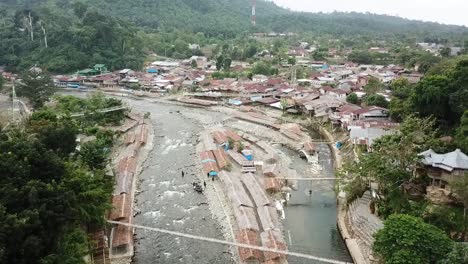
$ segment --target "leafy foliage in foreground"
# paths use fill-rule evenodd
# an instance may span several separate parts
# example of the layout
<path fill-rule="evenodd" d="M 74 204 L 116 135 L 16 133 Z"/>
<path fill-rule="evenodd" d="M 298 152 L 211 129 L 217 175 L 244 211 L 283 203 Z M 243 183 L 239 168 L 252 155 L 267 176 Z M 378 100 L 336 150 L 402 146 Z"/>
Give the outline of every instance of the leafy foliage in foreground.
<path fill-rule="evenodd" d="M 69 97 L 59 98 L 55 108 L 43 108 L 33 114 L 23 131 L 12 130 L 0 132 L 0 194 L 0 263 L 17 263 L 21 264 L 38 263 L 44 264 L 63 263 L 81 264 L 89 250 L 86 232 L 104 224 L 104 215 L 110 208 L 109 202 L 113 187 L 112 178 L 106 177 L 103 170 L 106 165 L 110 149 L 113 142 L 113 133 L 98 128 L 95 124 L 106 124 L 121 121 L 123 112 L 109 119 L 101 117 L 89 121 L 86 116 L 79 121 L 68 118 L 64 111 L 80 110 L 86 107 L 97 109 L 102 106 L 123 104 L 120 100 L 108 99 L 96 95 L 88 99 L 80 99 Z M 77 134 L 80 130 L 90 135 L 94 135 L 97 139 L 81 146 L 82 152 L 77 152 L 75 148 Z M 91 152 L 85 150 L 92 147 Z"/>
<path fill-rule="evenodd" d="M 419 218 L 406 215 L 391 215 L 385 222 L 385 227 L 377 232 L 375 236 L 374 251 L 383 257 L 386 264 L 417 264 L 436 263 L 445 257 L 451 250 L 453 243 L 442 231 L 434 226 L 425 223 Z"/>

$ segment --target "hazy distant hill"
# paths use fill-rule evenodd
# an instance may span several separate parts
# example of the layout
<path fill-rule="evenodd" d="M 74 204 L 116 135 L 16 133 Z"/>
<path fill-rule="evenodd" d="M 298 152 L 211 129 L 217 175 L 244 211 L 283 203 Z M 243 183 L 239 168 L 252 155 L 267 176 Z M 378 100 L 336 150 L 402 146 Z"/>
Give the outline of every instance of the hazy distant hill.
<path fill-rule="evenodd" d="M 253 29 L 250 23 L 251 5 L 251 0 L 135 0 L 131 1 L 123 0 L 85 0 L 91 5 L 97 7 L 104 12 L 134 21 L 137 24 L 150 28 L 162 30 L 174 28 L 198 32 L 199 31 L 212 34 L 241 32 L 242 31 L 267 31 L 288 32 L 308 31 L 321 33 L 342 34 L 368 33 L 375 34 L 416 34 L 424 36 L 448 33 L 457 33 L 468 32 L 467 27 L 440 25 L 442 24 L 416 21 L 391 16 L 356 13 L 307 13 L 293 12 L 278 6 L 271 2 L 257 0 L 257 28 Z"/>
<path fill-rule="evenodd" d="M 405 19 L 391 16 L 356 13 L 308 13 L 294 12 L 280 7 L 269 1 L 257 0 L 257 27 L 253 29 L 250 22 L 251 6 L 251 0 L 135 0 L 131 1 L 125 0 L 78 0 L 96 8 L 102 13 L 131 21 L 150 30 L 157 30 L 161 31 L 176 29 L 197 32 L 203 32 L 210 35 L 216 35 L 223 34 L 229 36 L 244 31 L 309 32 L 339 34 L 353 34 L 366 33 L 378 35 L 383 34 L 410 34 L 414 36 L 438 36 L 455 33 L 459 34 L 468 32 L 467 27 L 457 26 L 451 26 Z M 48 2 L 46 0 L 0 0 L 0 3 L 7 3 L 13 6 L 20 7 Z M 71 10 L 71 5 L 76 0 L 49 0 L 65 10 Z"/>

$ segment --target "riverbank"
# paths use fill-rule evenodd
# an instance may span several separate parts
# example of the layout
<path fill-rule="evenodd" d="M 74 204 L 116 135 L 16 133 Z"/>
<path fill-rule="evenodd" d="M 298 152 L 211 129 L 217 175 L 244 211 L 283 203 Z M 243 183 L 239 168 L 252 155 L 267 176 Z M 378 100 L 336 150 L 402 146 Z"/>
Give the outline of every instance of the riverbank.
<path fill-rule="evenodd" d="M 117 141 L 118 146 L 114 152 L 112 165 L 116 181 L 112 203 L 113 208 L 109 215 L 109 220 L 117 221 L 132 224 L 134 216 L 139 213 L 134 206 L 138 176 L 142 170 L 142 165 L 146 159 L 150 150 L 153 148 L 153 133 L 152 124 L 139 113 L 129 113 L 128 118 L 122 126 L 112 129 L 120 134 Z M 111 227 L 109 239 L 110 243 L 109 257 L 113 263 L 122 264 L 131 263 L 134 252 L 134 229 L 119 225 L 115 225 Z"/>

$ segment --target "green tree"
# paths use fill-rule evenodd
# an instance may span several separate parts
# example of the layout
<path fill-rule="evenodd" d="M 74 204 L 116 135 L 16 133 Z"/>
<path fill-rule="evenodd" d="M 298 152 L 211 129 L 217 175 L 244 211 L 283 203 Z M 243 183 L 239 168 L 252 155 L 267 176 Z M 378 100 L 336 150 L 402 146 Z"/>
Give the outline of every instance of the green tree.
<path fill-rule="evenodd" d="M 443 57 L 449 57 L 451 53 L 451 49 L 447 47 L 443 48 L 440 51 L 440 55 Z"/>
<path fill-rule="evenodd" d="M 58 119 L 52 111 L 48 109 L 38 111 L 34 112 L 29 121 L 29 129 L 32 133 L 36 133 L 38 138 L 44 145 L 48 149 L 52 150 L 61 156 L 65 156 L 75 151 L 76 145 L 76 138 L 78 130 L 73 122 L 67 118 Z"/>
<path fill-rule="evenodd" d="M 361 64 L 370 64 L 373 62 L 372 55 L 367 51 L 353 51 L 348 55 L 348 59 L 353 62 Z"/>
<path fill-rule="evenodd" d="M 353 104 L 357 104 L 359 103 L 359 99 L 357 95 L 355 94 L 357 93 L 352 93 L 348 95 L 346 99 L 347 102 Z"/>
<path fill-rule="evenodd" d="M 108 154 L 109 150 L 106 145 L 102 141 L 96 140 L 89 142 L 85 143 L 80 146 L 80 156 L 84 163 L 90 167 L 88 168 L 95 169 L 104 169 L 107 163 L 108 159 Z"/>
<path fill-rule="evenodd" d="M 4 90 L 3 89 L 3 88 L 5 81 L 2 75 L 0 73 L 0 91 Z"/>
<path fill-rule="evenodd" d="M 319 51 L 314 51 L 312 54 L 312 58 L 317 61 L 321 61 L 325 60 L 327 54 L 325 52 Z"/>
<path fill-rule="evenodd" d="M 390 102 L 389 104 L 390 116 L 393 120 L 400 122 L 401 122 L 408 116 L 412 113 L 412 111 L 410 103 L 408 100 L 404 100 L 397 98 L 393 98 Z"/>
<path fill-rule="evenodd" d="M 369 96 L 366 96 L 365 100 L 367 105 L 370 106 L 377 106 L 385 108 L 388 107 L 388 102 L 383 95 L 373 94 Z"/>
<path fill-rule="evenodd" d="M 468 246 L 464 245 L 460 243 L 455 243 L 455 244 L 451 252 L 448 253 L 445 258 L 441 261 L 440 260 L 440 264 L 455 264 L 453 263 L 462 264 L 468 264 Z"/>
<path fill-rule="evenodd" d="M 399 187 L 413 180 L 413 176 L 410 169 L 419 163 L 418 153 L 428 149 L 435 142 L 436 134 L 434 127 L 435 121 L 429 118 L 421 119 L 409 115 L 401 125 L 399 133 L 381 137 L 375 141 L 372 147 L 373 152 L 359 155 L 359 162 L 346 162 L 342 174 L 349 175 L 354 179 L 359 178 L 359 182 L 376 182 L 378 185 L 378 190 L 382 198 L 379 202 L 379 212 L 381 216 L 385 217 L 394 213 L 408 213 L 413 211 L 412 205 Z"/>
<path fill-rule="evenodd" d="M 464 153 L 468 153 L 468 111 L 467 109 L 461 118 L 460 125 L 457 130 L 456 138 L 456 142 L 458 147 L 463 150 Z"/>
<path fill-rule="evenodd" d="M 381 81 L 380 83 L 380 80 L 374 77 L 371 77 L 368 82 L 368 84 L 364 87 L 364 91 L 365 91 L 367 95 L 372 95 L 382 90 L 383 89 L 383 85 Z"/>
<path fill-rule="evenodd" d="M 446 234 L 436 227 L 425 223 L 422 219 L 407 215 L 392 215 L 384 222 L 384 228 L 380 230 L 375 234 L 374 251 L 381 256 L 387 264 L 419 264 L 436 263 L 442 260 L 445 256 L 452 249 L 453 243 Z"/>
<path fill-rule="evenodd" d="M 196 60 L 192 60 L 191 63 L 191 67 L 193 68 L 197 68 L 198 66 L 197 61 Z"/>
<path fill-rule="evenodd" d="M 225 71 L 229 71 L 231 67 L 232 59 L 229 57 L 225 57 L 223 61 L 223 68 Z"/>
<path fill-rule="evenodd" d="M 412 92 L 412 88 L 410 83 L 407 79 L 403 78 L 399 78 L 391 83 L 390 88 L 392 91 L 392 95 L 400 99 L 404 99 L 408 98 L 411 94 Z"/>
<path fill-rule="evenodd" d="M 22 75 L 22 80 L 17 90 L 18 96 L 25 97 L 30 100 L 31 103 L 35 109 L 42 107 L 56 91 L 55 87 L 52 80 L 48 74 L 42 73 L 38 71 L 33 70 L 29 71 Z"/>
<path fill-rule="evenodd" d="M 468 173 L 465 173 L 465 175 L 457 177 L 450 185 L 451 189 L 455 192 L 458 198 L 462 203 L 464 207 L 464 234 L 466 234 L 468 226 L 467 227 L 468 196 Z"/>
<path fill-rule="evenodd" d="M 223 70 L 224 64 L 224 55 L 220 54 L 222 55 L 219 55 L 216 59 L 216 68 L 219 72 L 222 68 Z"/>
<path fill-rule="evenodd" d="M 288 57 L 288 64 L 291 65 L 295 65 L 296 63 L 296 58 L 294 57 Z"/>
<path fill-rule="evenodd" d="M 430 116 L 432 115 L 436 117 L 440 120 L 449 121 L 453 122 L 452 113 L 449 103 L 450 91 L 449 91 L 451 83 L 449 77 L 438 75 L 433 75 L 425 78 L 415 86 L 414 92 L 411 98 L 411 103 L 414 111 L 419 113 L 422 116 Z"/>
<path fill-rule="evenodd" d="M 68 228 L 59 240 L 56 247 L 56 253 L 48 256 L 41 260 L 41 264 L 53 264 L 57 263 L 72 264 L 86 264 L 86 263 L 83 257 L 90 253 L 88 246 L 89 243 L 88 238 L 85 232 L 79 228 Z"/>

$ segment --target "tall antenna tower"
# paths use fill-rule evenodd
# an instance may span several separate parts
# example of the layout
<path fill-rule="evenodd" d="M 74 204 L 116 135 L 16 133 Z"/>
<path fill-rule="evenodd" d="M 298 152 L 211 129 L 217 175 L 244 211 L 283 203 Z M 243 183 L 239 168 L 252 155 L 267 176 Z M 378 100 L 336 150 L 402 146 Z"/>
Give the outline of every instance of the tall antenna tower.
<path fill-rule="evenodd" d="M 252 26 L 256 26 L 256 0 L 252 0 L 252 9 L 251 20 Z"/>

